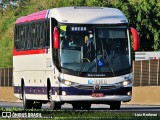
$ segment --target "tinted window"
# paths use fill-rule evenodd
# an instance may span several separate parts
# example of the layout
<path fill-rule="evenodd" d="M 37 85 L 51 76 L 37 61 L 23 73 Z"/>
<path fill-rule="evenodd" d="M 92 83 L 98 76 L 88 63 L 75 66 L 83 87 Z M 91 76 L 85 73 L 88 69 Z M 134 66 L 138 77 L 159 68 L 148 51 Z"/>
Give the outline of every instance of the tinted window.
<path fill-rule="evenodd" d="M 47 21 L 40 21 L 27 23 L 21 24 L 16 25 L 15 30 L 15 38 L 14 42 L 15 42 L 14 44 L 16 49 L 18 50 L 22 50 L 39 49 L 44 48 L 48 46 L 49 46 L 50 37 L 49 36 L 50 32 L 48 31 L 50 31 L 49 20 L 45 20 Z"/>

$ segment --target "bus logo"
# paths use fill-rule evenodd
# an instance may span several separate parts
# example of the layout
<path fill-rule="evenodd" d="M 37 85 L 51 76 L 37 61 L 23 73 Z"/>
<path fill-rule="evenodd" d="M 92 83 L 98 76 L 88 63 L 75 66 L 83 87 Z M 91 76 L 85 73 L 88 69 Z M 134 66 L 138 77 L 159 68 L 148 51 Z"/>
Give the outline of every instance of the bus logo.
<path fill-rule="evenodd" d="M 2 112 L 2 118 L 11 118 L 11 112 Z"/>
<path fill-rule="evenodd" d="M 88 84 L 92 84 L 92 80 L 88 80 Z"/>

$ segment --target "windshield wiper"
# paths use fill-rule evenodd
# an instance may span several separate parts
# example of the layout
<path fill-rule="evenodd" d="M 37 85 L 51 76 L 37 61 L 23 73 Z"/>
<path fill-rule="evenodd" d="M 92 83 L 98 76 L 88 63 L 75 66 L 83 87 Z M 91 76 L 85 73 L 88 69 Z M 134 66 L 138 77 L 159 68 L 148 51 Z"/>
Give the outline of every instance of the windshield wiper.
<path fill-rule="evenodd" d="M 87 62 L 83 62 L 78 74 L 79 75 L 83 74 L 82 73 L 82 71 L 86 63 Z M 91 51 L 90 48 L 88 51 L 87 49 L 87 53 L 85 57 L 86 58 L 88 58 Z"/>
<path fill-rule="evenodd" d="M 109 66 L 113 74 L 114 77 L 115 75 L 114 68 L 110 59 L 109 60 L 109 56 L 107 52 L 104 48 L 102 40 L 101 39 L 102 49 L 103 55 L 103 59 L 106 60 L 106 58 L 109 64 Z"/>

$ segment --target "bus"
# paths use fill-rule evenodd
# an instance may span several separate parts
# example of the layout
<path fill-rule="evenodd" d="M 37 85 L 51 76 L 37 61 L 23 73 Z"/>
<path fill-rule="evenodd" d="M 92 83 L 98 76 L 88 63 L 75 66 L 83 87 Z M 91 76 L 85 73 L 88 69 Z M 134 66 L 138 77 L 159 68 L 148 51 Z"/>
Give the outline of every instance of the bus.
<path fill-rule="evenodd" d="M 13 68 L 14 94 L 18 99 L 23 100 L 23 107 L 26 109 L 41 109 L 43 103 L 50 103 L 51 109 L 61 109 L 61 107 L 64 103 L 68 103 L 72 105 L 74 109 L 90 109 L 92 104 L 108 104 L 112 110 L 120 109 L 121 103 L 130 101 L 132 96 L 132 68 L 133 52 L 139 49 L 139 40 L 138 33 L 134 28 L 130 27 L 127 19 L 123 13 L 119 10 L 114 8 L 100 7 L 63 7 L 61 8 L 55 8 L 41 11 L 25 16 L 21 17 L 16 20 L 14 37 L 13 60 Z M 132 51 L 132 42 L 134 46 Z"/>

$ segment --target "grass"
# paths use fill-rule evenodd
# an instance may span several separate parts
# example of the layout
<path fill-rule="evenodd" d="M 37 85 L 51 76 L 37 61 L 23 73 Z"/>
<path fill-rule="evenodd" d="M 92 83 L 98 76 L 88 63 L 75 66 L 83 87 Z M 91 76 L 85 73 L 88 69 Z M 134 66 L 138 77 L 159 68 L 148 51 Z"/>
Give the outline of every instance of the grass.
<path fill-rule="evenodd" d="M 43 120 L 44 118 L 45 117 L 49 119 L 51 118 L 57 120 L 107 120 L 105 119 L 114 120 L 159 120 L 160 118 L 160 116 L 159 115 L 155 117 L 147 116 L 143 116 L 139 117 L 135 116 L 135 113 L 133 112 L 111 111 L 83 111 L 65 110 L 57 110 L 53 111 L 44 109 L 38 110 L 24 110 L 20 108 L 12 107 L 14 108 L 0 108 L 0 111 L 3 112 L 7 111 L 8 112 L 20 113 L 24 113 L 28 115 L 31 114 L 38 113 L 36 114 L 41 114 L 43 118 L 38 118 Z M 0 118 L 1 116 L 3 114 L 0 114 Z M 34 117 L 31 119 L 35 119 Z"/>
<path fill-rule="evenodd" d="M 53 8 L 55 4 L 58 0 L 42 0 L 44 1 L 36 0 L 27 0 L 30 2 L 24 2 L 21 4 L 20 4 L 18 8 L 13 7 L 9 6 L 5 11 L 3 17 L 1 13 L 1 7 L 0 10 L 0 67 L 12 67 L 12 52 L 13 46 L 14 32 L 14 28 L 16 19 L 22 16 L 24 16 L 30 14 L 34 12 L 41 11 L 39 10 Z"/>

